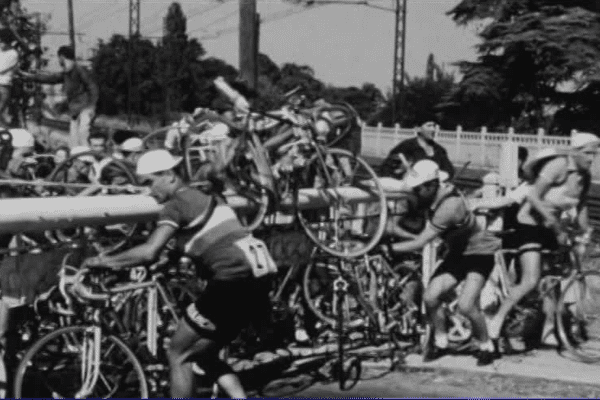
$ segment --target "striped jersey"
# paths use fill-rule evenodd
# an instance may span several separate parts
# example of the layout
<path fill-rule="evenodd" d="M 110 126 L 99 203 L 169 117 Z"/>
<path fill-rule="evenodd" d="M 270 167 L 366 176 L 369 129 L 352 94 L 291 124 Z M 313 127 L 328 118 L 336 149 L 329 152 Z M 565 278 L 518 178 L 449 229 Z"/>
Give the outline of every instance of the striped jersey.
<path fill-rule="evenodd" d="M 193 260 L 200 276 L 206 279 L 225 280 L 231 280 L 242 279 L 253 276 L 251 268 L 242 250 L 234 245 L 236 241 L 249 235 L 241 224 L 232 208 L 221 199 L 204 193 L 196 189 L 188 187 L 183 187 L 177 191 L 172 199 L 166 202 L 158 220 L 158 225 L 170 225 L 177 229 L 176 237 L 178 246 L 189 257 Z"/>

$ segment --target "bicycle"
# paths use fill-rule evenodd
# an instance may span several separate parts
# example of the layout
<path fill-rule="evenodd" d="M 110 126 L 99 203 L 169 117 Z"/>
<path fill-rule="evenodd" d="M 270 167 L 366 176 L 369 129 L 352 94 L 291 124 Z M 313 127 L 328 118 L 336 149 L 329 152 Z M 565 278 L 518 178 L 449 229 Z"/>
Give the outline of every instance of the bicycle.
<path fill-rule="evenodd" d="M 180 297 L 189 294 L 184 286 L 161 284 L 166 274 L 158 271 L 158 264 L 149 268 L 141 267 L 127 272 L 134 282 L 114 283 L 119 274 L 102 268 L 77 270 L 65 264 L 61 271 L 59 288 L 69 307 L 62 312 L 74 315 L 82 315 L 83 325 L 64 327 L 41 338 L 27 351 L 17 369 L 14 390 L 15 396 L 30 395 L 26 390 L 40 390 L 42 386 L 54 397 L 63 390 L 69 390 L 68 397 L 102 396 L 111 397 L 131 396 L 136 397 L 147 397 L 149 393 L 154 397 L 165 394 L 168 380 L 165 376 L 166 349 L 170 335 L 175 329 L 178 319 L 178 314 L 175 307 L 186 301 Z M 124 355 L 130 366 L 124 369 L 121 378 L 127 378 L 122 392 L 119 385 L 124 383 L 117 378 L 112 388 L 107 384 L 106 371 L 111 369 L 111 362 L 100 360 L 100 353 L 105 353 L 102 349 L 109 344 L 116 346 Z M 69 381 L 76 387 L 62 388 L 63 373 L 73 372 L 66 367 L 77 368 L 76 362 L 65 363 L 45 356 L 45 352 L 55 353 L 57 347 L 63 350 L 63 354 L 74 357 L 81 352 L 81 370 L 75 375 L 82 378 Z M 40 373 L 44 375 L 43 385 L 30 385 L 26 384 L 39 377 Z M 131 388 L 127 379 L 133 378 L 132 373 L 139 381 L 139 387 Z M 174 295 L 174 289 L 180 290 L 180 296 Z M 145 317 L 146 324 L 142 324 L 140 317 Z M 94 292 L 94 288 L 100 288 L 99 294 Z M 50 375 L 57 372 L 56 380 Z M 82 340 L 74 342 L 81 335 Z M 55 361 L 59 363 L 46 365 Z"/>

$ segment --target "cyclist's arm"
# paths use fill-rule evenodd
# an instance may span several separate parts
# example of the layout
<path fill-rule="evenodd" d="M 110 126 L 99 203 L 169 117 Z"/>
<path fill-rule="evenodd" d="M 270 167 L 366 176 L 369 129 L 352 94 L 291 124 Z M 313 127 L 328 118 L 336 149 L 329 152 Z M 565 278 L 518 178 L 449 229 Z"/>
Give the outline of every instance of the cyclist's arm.
<path fill-rule="evenodd" d="M 564 180 L 564 175 L 567 170 L 567 160 L 563 157 L 559 157 L 550 161 L 544 166 L 540 172 L 527 196 L 528 201 L 530 202 L 532 206 L 544 219 L 547 225 L 548 226 L 554 229 L 558 229 L 557 219 L 552 213 L 543 200 L 543 197 L 555 183 Z"/>
<path fill-rule="evenodd" d="M 122 253 L 111 256 L 99 256 L 88 260 L 88 265 L 98 265 L 118 269 L 132 267 L 151 263 L 157 259 L 161 251 L 167 243 L 174 235 L 177 229 L 173 226 L 165 224 L 159 225 L 145 243 L 132 248 Z"/>
<path fill-rule="evenodd" d="M 392 245 L 392 250 L 397 253 L 413 252 L 422 249 L 426 245 L 441 235 L 445 231 L 455 225 L 461 220 L 464 219 L 465 215 L 468 211 L 462 206 L 462 200 L 458 198 L 446 200 L 438 209 L 433 217 L 427 224 L 423 231 L 417 235 L 414 239 Z"/>
<path fill-rule="evenodd" d="M 473 210 L 480 210 L 485 209 L 492 210 L 496 210 L 508 207 L 518 202 L 513 198 L 509 196 L 505 196 L 503 197 L 493 198 L 489 199 L 479 200 L 473 202 L 472 207 Z"/>

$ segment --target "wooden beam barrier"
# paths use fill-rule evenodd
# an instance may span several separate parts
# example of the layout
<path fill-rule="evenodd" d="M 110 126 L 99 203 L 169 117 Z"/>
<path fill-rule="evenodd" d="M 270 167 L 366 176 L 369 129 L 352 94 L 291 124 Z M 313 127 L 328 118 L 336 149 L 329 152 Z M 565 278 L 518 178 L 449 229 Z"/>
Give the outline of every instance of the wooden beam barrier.
<path fill-rule="evenodd" d="M 162 208 L 153 198 L 145 195 L 115 195 L 113 196 L 60 197 L 5 199 L 0 200 L 0 233 L 14 233 L 62 229 L 81 226 L 109 225 L 119 223 L 146 222 L 154 220 Z M 302 209 L 321 208 L 331 203 L 331 198 L 339 196 L 349 203 L 357 203 L 373 201 L 374 197 L 370 192 L 354 187 L 345 187 L 336 190 L 302 189 L 298 199 L 298 207 Z M 253 206 L 246 198 L 237 195 L 227 196 L 228 204 L 237 209 Z M 388 200 L 400 199 L 406 196 L 406 192 L 395 190 L 385 194 Z M 292 199 L 283 200 L 279 208 L 283 211 L 292 209 L 293 203 Z"/>

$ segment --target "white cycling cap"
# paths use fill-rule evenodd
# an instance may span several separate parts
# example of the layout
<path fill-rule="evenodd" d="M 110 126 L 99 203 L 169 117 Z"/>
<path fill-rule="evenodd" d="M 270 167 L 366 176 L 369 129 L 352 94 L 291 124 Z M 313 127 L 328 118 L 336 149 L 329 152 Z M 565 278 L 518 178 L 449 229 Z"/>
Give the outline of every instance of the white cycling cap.
<path fill-rule="evenodd" d="M 77 146 L 73 148 L 72 148 L 70 153 L 73 157 L 74 156 L 84 153 L 89 152 L 92 150 L 87 146 Z"/>
<path fill-rule="evenodd" d="M 35 147 L 35 141 L 33 136 L 30 132 L 25 129 L 19 128 L 9 129 L 12 136 L 12 145 L 14 148 L 18 148 Z"/>
<path fill-rule="evenodd" d="M 588 133 L 577 133 L 571 137 L 571 147 L 575 149 L 579 149 L 591 145 L 600 145 L 600 138 L 594 134 Z"/>
<path fill-rule="evenodd" d="M 159 149 L 155 150 L 152 150 L 145 153 L 141 156 L 137 163 L 137 168 L 136 173 L 139 175 L 146 175 L 169 170 L 175 167 L 182 161 L 182 157 L 175 157 L 168 151 L 164 149 Z"/>
<path fill-rule="evenodd" d="M 139 152 L 143 151 L 143 143 L 142 139 L 135 137 L 133 137 L 126 140 L 122 143 L 120 147 L 122 151 L 135 152 Z"/>
<path fill-rule="evenodd" d="M 411 169 L 408 173 L 406 178 L 406 182 L 409 187 L 414 188 L 428 182 L 435 180 L 440 180 L 440 172 L 438 164 L 433 161 L 429 160 L 421 160 L 415 163 Z"/>

